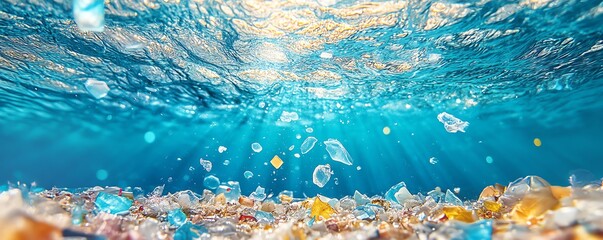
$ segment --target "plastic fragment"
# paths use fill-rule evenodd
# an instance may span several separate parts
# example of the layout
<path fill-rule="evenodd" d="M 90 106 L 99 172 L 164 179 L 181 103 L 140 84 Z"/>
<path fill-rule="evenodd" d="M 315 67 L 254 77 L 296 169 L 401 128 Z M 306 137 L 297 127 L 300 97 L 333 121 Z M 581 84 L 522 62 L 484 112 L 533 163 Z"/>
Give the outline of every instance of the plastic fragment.
<path fill-rule="evenodd" d="M 272 166 L 276 169 L 279 169 L 283 164 L 284 163 L 281 158 L 277 155 L 275 155 L 270 162 Z"/>
<path fill-rule="evenodd" d="M 251 193 L 249 197 L 254 200 L 258 201 L 262 201 L 267 198 L 266 197 L 265 189 L 260 186 L 258 186 L 255 191 Z"/>
<path fill-rule="evenodd" d="M 174 226 L 179 227 L 186 223 L 187 221 L 187 217 L 184 213 L 180 208 L 176 208 L 178 209 L 174 209 L 168 212 L 168 216 L 167 218 L 169 223 Z"/>
<path fill-rule="evenodd" d="M 252 174 L 254 173 L 250 171 L 246 171 L 244 172 L 244 176 L 247 180 L 248 179 L 252 178 L 254 174 Z"/>
<path fill-rule="evenodd" d="M 183 240 L 196 239 L 200 239 L 203 235 L 208 233 L 208 231 L 205 227 L 193 224 L 190 222 L 186 222 L 185 224 L 178 228 L 174 234 L 174 240 Z"/>
<path fill-rule="evenodd" d="M 315 145 L 318 140 L 314 137 L 309 137 L 305 139 L 300 148 L 302 154 L 305 154 L 309 152 Z"/>
<path fill-rule="evenodd" d="M 470 223 L 474 221 L 473 214 L 472 212 L 460 206 L 443 206 L 443 211 L 448 218 L 449 219 L 457 220 L 460 221 Z"/>
<path fill-rule="evenodd" d="M 103 98 L 107 95 L 110 90 L 108 86 L 105 82 L 92 79 L 88 79 L 85 83 L 85 87 L 86 89 L 94 98 L 99 99 Z"/>
<path fill-rule="evenodd" d="M 443 123 L 445 128 L 447 132 L 451 133 L 455 133 L 459 131 L 461 132 L 465 132 L 465 128 L 469 125 L 469 123 L 461 120 L 452 115 L 445 112 L 441 112 L 443 113 L 438 114 L 437 119 L 442 123 Z"/>
<path fill-rule="evenodd" d="M 226 199 L 226 201 L 231 203 L 238 202 L 239 198 L 241 195 L 240 185 L 239 182 L 235 181 L 228 181 L 228 182 L 219 186 L 216 191 L 216 195 L 222 193 Z"/>
<path fill-rule="evenodd" d="M 324 164 L 326 165 L 319 165 L 314 169 L 313 174 L 313 183 L 319 187 L 321 188 L 325 186 L 328 181 L 329 181 L 331 176 L 333 173 L 329 164 Z"/>
<path fill-rule="evenodd" d="M 462 201 L 453 193 L 448 189 L 446 192 L 445 197 L 445 202 L 448 203 L 453 204 L 451 205 L 461 206 L 463 205 Z"/>
<path fill-rule="evenodd" d="M 400 204 L 400 203 L 397 198 L 396 200 L 395 194 L 401 189 L 406 187 L 406 186 L 405 182 L 401 182 L 391 187 L 390 188 L 385 194 L 384 196 L 386 200 L 395 203 Z"/>
<path fill-rule="evenodd" d="M 252 143 L 251 147 L 253 151 L 257 153 L 261 152 L 263 148 L 262 147 L 259 143 L 255 142 L 257 143 Z"/>
<path fill-rule="evenodd" d="M 212 162 L 208 160 L 205 160 L 201 158 L 200 161 L 201 166 L 208 172 L 210 172 L 212 169 Z"/>
<path fill-rule="evenodd" d="M 97 196 L 95 201 L 95 205 L 99 211 L 107 212 L 111 214 L 118 214 L 127 213 L 133 202 L 133 201 L 127 198 L 115 195 L 102 192 L 99 192 Z"/>
<path fill-rule="evenodd" d="M 353 161 L 351 157 L 347 151 L 344 147 L 338 140 L 334 139 L 329 139 L 326 141 L 324 141 L 325 146 L 326 144 L 326 149 L 332 159 L 333 160 L 348 165 L 352 165 Z"/>
<path fill-rule="evenodd" d="M 210 175 L 205 177 L 203 182 L 204 186 L 208 188 L 209 189 L 217 189 L 220 183 L 220 179 L 213 175 Z"/>
<path fill-rule="evenodd" d="M 259 210 L 255 212 L 255 217 L 259 223 L 273 223 L 275 220 L 274 216 L 270 213 Z"/>
<path fill-rule="evenodd" d="M 74 18 L 79 30 L 84 31 L 102 32 L 104 29 L 104 6 L 105 0 L 73 0 L 73 12 Z"/>
<path fill-rule="evenodd" d="M 329 217 L 336 212 L 334 210 L 328 203 L 322 202 L 319 196 L 318 196 L 314 198 L 313 206 L 312 204 L 310 216 L 311 218 L 315 218 L 318 220 L 319 216 L 325 219 L 331 218 Z"/>

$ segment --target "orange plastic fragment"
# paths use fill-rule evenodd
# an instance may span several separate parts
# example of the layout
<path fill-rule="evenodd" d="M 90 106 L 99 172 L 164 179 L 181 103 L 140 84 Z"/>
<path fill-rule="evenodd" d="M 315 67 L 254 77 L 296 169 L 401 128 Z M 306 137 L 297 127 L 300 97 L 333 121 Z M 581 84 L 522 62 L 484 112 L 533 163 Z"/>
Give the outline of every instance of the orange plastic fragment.
<path fill-rule="evenodd" d="M 568 197 L 571 195 L 571 188 L 567 187 L 553 186 L 550 187 L 552 193 L 555 198 L 559 200 L 563 198 Z"/>
<path fill-rule="evenodd" d="M 536 219 L 547 211 L 553 208 L 558 205 L 558 201 L 553 194 L 549 188 L 543 188 L 538 190 L 531 192 L 524 196 L 520 202 L 516 204 L 511 212 L 511 217 L 512 219 L 521 223 L 533 223 Z"/>
<path fill-rule="evenodd" d="M 464 222 L 470 223 L 474 221 L 473 215 L 472 211 L 469 211 L 464 208 L 460 206 L 445 206 L 444 208 L 443 206 L 443 211 L 448 219 L 452 219 Z"/>
<path fill-rule="evenodd" d="M 331 214 L 335 213 L 334 209 L 327 203 L 321 201 L 319 197 L 317 196 L 314 201 L 313 205 L 312 205 L 310 217 L 314 218 L 315 216 L 317 221 L 319 216 L 325 218 L 323 219 L 328 219 L 331 215 Z"/>
<path fill-rule="evenodd" d="M 484 201 L 483 204 L 486 209 L 492 212 L 499 212 L 501 207 L 502 207 L 502 204 L 497 202 L 491 201 Z"/>

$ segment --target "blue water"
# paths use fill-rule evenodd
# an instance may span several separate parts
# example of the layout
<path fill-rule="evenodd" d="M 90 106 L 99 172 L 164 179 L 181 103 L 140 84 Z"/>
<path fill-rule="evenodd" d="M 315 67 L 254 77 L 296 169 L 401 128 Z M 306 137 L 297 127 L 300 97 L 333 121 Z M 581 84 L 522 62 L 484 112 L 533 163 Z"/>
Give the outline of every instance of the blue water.
<path fill-rule="evenodd" d="M 238 180 L 245 195 L 261 184 L 269 194 L 291 189 L 297 197 L 321 194 L 337 198 L 358 190 L 369 195 L 382 194 L 391 186 L 403 180 L 411 192 L 426 192 L 437 186 L 448 190 L 459 186 L 461 198 L 475 199 L 484 186 L 496 183 L 504 184 L 526 175 L 538 175 L 557 185 L 567 185 L 570 173 L 582 168 L 603 177 L 603 25 L 603 3 L 599 1 L 424 1 L 363 3 L 318 1 L 275 3 L 196 1 L 163 2 L 113 1 L 105 6 L 104 32 L 80 32 L 73 19 L 71 1 L 4 1 L 0 5 L 0 182 L 35 182 L 41 187 L 139 186 L 149 191 L 164 183 L 167 191 L 190 189 L 201 193 L 204 177 L 212 173 L 223 181 Z M 323 142 L 330 138 L 339 139 L 354 161 L 352 167 L 330 159 Z M 464 132 L 448 133 L 436 117 L 444 111 L 470 123 Z M 316 165 L 329 163 L 334 173 L 324 189 L 312 184 L 312 173 Z M 84 87 L 88 78 L 108 83 L 108 96 L 97 99 Z M 311 151 L 296 158 L 303 140 L 312 135 L 319 141 Z M 285 122 L 280 120 L 283 111 L 298 113 L 299 120 Z M 285 162 L 278 171 L 268 163 L 276 154 Z M 208 174 L 199 163 L 200 158 L 212 161 L 214 167 Z M 250 149 L 254 141 L 264 148 L 259 154 Z M 255 173 L 252 179 L 243 178 L 245 170 Z M 218 146 L 227 146 L 226 152 L 218 153 Z M 392 133 L 384 135 L 383 128 L 388 126 Z M 542 141 L 539 147 L 534 144 L 535 137 Z"/>

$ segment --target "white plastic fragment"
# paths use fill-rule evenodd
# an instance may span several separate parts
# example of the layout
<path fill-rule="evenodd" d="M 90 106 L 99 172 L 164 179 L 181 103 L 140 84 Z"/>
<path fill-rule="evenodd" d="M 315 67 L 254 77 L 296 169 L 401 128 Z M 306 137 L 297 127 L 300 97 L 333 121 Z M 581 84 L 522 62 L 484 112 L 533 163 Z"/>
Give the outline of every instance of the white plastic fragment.
<path fill-rule="evenodd" d="M 219 146 L 218 148 L 218 152 L 221 153 L 225 152 L 227 149 L 225 146 Z"/>
<path fill-rule="evenodd" d="M 201 166 L 208 172 L 210 172 L 212 168 L 213 165 L 211 161 L 207 160 L 205 160 L 201 158 L 200 161 Z"/>
<path fill-rule="evenodd" d="M 73 11 L 74 19 L 78 27 L 81 31 L 85 31 L 102 32 L 104 29 L 104 0 L 73 0 Z"/>
<path fill-rule="evenodd" d="M 464 128 L 465 129 L 468 125 L 469 127 L 469 123 L 461 120 L 452 115 L 445 112 L 441 112 L 443 113 L 438 114 L 437 118 L 440 122 L 444 124 L 446 131 L 451 133 L 455 133 L 459 131 L 461 132 L 465 132 Z"/>
<path fill-rule="evenodd" d="M 352 165 L 353 161 L 351 157 L 347 151 L 341 143 L 336 139 L 329 139 L 326 141 L 324 141 L 325 146 L 326 144 L 326 149 L 332 159 L 333 160 L 348 165 Z"/>
<path fill-rule="evenodd" d="M 110 89 L 106 83 L 104 82 L 93 79 L 88 79 L 85 83 L 85 87 L 88 92 L 94 97 L 97 99 L 100 99 L 106 96 Z"/>

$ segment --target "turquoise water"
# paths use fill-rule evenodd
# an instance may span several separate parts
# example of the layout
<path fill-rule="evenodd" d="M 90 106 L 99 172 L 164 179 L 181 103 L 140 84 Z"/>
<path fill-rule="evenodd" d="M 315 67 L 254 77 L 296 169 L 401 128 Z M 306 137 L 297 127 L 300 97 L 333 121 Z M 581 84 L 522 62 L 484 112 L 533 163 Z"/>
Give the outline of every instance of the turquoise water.
<path fill-rule="evenodd" d="M 250 194 L 259 185 L 274 193 L 291 189 L 297 197 L 319 194 L 335 197 L 352 194 L 356 189 L 369 195 L 382 194 L 391 186 L 403 180 L 411 192 L 459 188 L 461 198 L 475 198 L 484 186 L 499 182 L 504 184 L 527 175 L 539 175 L 555 185 L 567 185 L 570 173 L 590 171 L 594 177 L 603 177 L 601 138 L 603 134 L 603 18 L 601 1 L 542 1 L 381 2 L 363 5 L 349 0 L 339 3 L 320 1 L 275 3 L 192 1 L 146 3 L 118 1 L 105 5 L 105 24 L 102 32 L 81 32 L 73 20 L 71 2 L 5 1 L 0 6 L 0 182 L 35 182 L 41 187 L 139 186 L 148 191 L 163 183 L 168 191 L 191 189 L 201 193 L 205 176 L 212 174 L 224 181 L 239 180 L 243 194 Z M 338 139 L 354 161 L 351 166 L 332 160 L 323 141 Z M 470 124 L 461 132 L 449 133 L 436 116 L 445 111 Z M 334 174 L 322 189 L 312 183 L 312 174 L 316 166 L 329 163 Z M 99 99 L 85 85 L 91 79 L 106 83 L 110 91 Z M 314 148 L 301 155 L 301 143 L 309 136 L 319 139 Z M 276 170 L 269 162 L 276 154 L 285 162 Z M 200 165 L 199 158 L 210 160 L 213 166 L 209 173 Z M 258 142 L 263 151 L 254 153 L 250 145 Z M 253 171 L 254 177 L 245 179 L 244 171 Z M 291 111 L 299 117 L 286 118 Z M 228 149 L 220 154 L 220 145 Z"/>

